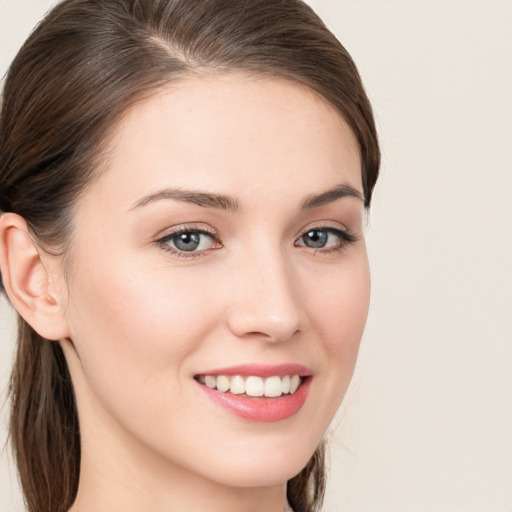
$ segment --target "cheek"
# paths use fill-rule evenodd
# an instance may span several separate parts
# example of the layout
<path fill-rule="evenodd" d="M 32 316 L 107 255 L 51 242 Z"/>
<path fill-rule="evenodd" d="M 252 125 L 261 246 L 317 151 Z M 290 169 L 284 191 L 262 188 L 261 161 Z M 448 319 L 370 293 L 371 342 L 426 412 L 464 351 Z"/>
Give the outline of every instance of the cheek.
<path fill-rule="evenodd" d="M 370 295 L 370 276 L 367 258 L 362 256 L 346 262 L 340 266 L 340 271 L 325 277 L 321 287 L 317 287 L 311 294 L 311 307 L 313 311 L 311 315 L 311 322 L 324 341 L 326 351 L 337 358 L 354 353 L 355 358 L 367 318 Z"/>
<path fill-rule="evenodd" d="M 318 346 L 322 348 L 322 359 L 318 365 L 322 370 L 316 383 L 323 391 L 319 394 L 321 401 L 317 406 L 325 420 L 321 428 L 326 428 L 339 406 L 344 397 L 354 371 L 361 339 L 367 319 L 370 295 L 370 277 L 367 259 L 362 257 L 352 261 L 340 270 L 339 275 L 326 280 L 322 289 L 311 295 L 311 314 L 313 330 L 318 335 Z"/>
<path fill-rule="evenodd" d="M 85 278 L 76 277 L 70 285 L 74 305 L 70 315 L 72 338 L 80 358 L 83 372 L 88 385 L 106 409 L 114 409 L 119 417 L 133 415 L 133 403 L 140 404 L 150 419 L 157 409 L 149 410 L 148 395 L 159 401 L 161 396 L 179 395 L 181 378 L 187 370 L 185 363 L 189 354 L 193 352 L 209 330 L 211 323 L 206 313 L 201 314 L 201 324 L 197 320 L 197 311 L 209 311 L 202 306 L 207 297 L 198 293 L 185 276 L 176 273 L 171 284 L 163 278 L 165 274 L 150 266 L 143 268 L 130 262 L 113 265 L 104 264 L 82 274 Z"/>

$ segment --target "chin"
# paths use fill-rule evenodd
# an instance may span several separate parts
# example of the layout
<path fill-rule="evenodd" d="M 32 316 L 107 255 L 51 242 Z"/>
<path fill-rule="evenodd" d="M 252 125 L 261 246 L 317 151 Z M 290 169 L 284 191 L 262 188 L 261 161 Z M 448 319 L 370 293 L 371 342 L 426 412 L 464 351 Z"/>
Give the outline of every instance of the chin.
<path fill-rule="evenodd" d="M 311 457 L 307 457 L 306 460 L 302 460 L 300 464 L 295 461 L 278 461 L 277 463 L 271 458 L 263 464 L 253 465 L 243 464 L 241 468 L 236 468 L 230 467 L 228 471 L 224 473 L 222 479 L 214 478 L 219 483 L 232 487 L 248 488 L 255 487 L 270 487 L 282 485 L 295 476 L 305 467 Z"/>
<path fill-rule="evenodd" d="M 215 464 L 203 465 L 203 471 L 207 472 L 209 478 L 225 485 L 233 487 L 265 487 L 281 485 L 297 475 L 307 464 L 315 451 L 317 444 L 306 441 L 290 443 L 282 440 L 280 446 L 276 447 L 269 443 L 263 447 L 261 442 L 249 444 L 243 449 L 237 449 L 225 454 Z"/>

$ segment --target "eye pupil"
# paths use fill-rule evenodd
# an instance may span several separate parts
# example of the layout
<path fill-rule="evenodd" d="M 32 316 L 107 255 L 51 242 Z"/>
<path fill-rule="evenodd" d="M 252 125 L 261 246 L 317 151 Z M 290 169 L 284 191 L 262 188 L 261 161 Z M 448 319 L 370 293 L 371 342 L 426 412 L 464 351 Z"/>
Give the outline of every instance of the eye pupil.
<path fill-rule="evenodd" d="M 328 238 L 328 234 L 326 231 L 316 230 L 311 230 L 306 233 L 303 237 L 303 242 L 304 240 L 305 245 L 311 248 L 321 248 L 325 247 Z"/>
<path fill-rule="evenodd" d="M 174 244 L 177 249 L 184 251 L 192 251 L 198 248 L 200 244 L 200 233 L 189 232 L 185 232 L 176 236 L 174 240 Z"/>

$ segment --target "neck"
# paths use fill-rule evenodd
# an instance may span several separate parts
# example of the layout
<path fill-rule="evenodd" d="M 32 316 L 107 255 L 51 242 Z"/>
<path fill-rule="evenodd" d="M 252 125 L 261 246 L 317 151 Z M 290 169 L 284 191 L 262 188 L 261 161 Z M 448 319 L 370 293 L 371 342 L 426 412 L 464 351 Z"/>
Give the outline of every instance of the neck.
<path fill-rule="evenodd" d="M 187 510 L 217 512 L 283 512 L 289 510 L 285 497 L 285 487 L 283 486 L 269 493 L 269 489 L 230 489 L 212 486 L 196 485 L 192 489 L 190 483 L 185 487 L 179 487 L 170 482 L 166 489 L 160 488 L 157 493 L 153 493 L 154 485 L 151 490 L 145 489 L 138 483 L 133 483 L 132 487 L 126 482 L 108 488 L 104 485 L 94 485 L 94 482 L 84 481 L 81 485 L 75 502 L 69 512 L 138 512 L 146 510 L 157 512 L 167 512 L 171 510 Z"/>

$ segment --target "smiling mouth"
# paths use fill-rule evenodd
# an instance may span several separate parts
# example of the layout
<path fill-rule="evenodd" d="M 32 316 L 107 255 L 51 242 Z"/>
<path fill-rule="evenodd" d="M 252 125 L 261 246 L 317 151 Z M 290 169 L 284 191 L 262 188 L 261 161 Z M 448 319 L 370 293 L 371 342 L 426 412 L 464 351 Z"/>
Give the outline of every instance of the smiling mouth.
<path fill-rule="evenodd" d="M 224 393 L 235 395 L 251 397 L 258 397 L 277 398 L 286 395 L 294 395 L 299 388 L 306 377 L 295 374 L 296 375 L 276 376 L 272 376 L 265 378 L 257 376 L 243 376 L 237 375 L 233 376 L 223 375 L 198 375 L 194 377 L 199 383 L 211 389 Z"/>

